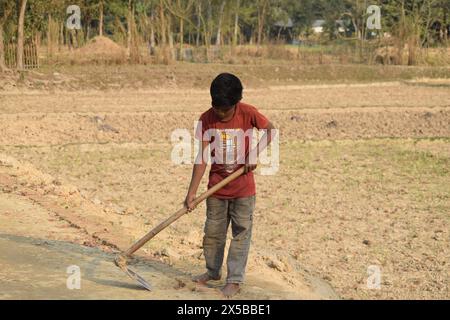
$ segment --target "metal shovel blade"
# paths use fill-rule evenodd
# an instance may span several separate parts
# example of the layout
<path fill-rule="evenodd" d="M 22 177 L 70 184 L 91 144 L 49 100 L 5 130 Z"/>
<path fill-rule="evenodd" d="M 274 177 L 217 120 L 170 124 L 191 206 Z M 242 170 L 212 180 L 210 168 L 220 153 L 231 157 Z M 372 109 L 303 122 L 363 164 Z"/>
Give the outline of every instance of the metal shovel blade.
<path fill-rule="evenodd" d="M 115 260 L 115 264 L 131 278 L 140 284 L 141 286 L 150 291 L 152 291 L 152 288 L 150 284 L 141 276 L 136 272 L 130 268 L 126 265 L 126 258 L 122 256 L 118 256 Z"/>
<path fill-rule="evenodd" d="M 138 274 L 133 270 L 128 267 L 126 267 L 125 272 L 128 276 L 136 281 L 147 290 L 152 291 L 152 287 L 151 286 L 143 277 Z"/>

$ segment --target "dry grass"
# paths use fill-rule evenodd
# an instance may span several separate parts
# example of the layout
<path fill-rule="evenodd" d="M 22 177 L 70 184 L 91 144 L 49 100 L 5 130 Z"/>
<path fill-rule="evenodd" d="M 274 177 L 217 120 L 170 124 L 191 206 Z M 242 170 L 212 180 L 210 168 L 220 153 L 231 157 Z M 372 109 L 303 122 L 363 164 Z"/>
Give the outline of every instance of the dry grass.
<path fill-rule="evenodd" d="M 78 90 L 90 90 L 147 89 L 162 88 L 160 89 L 208 88 L 212 79 L 220 72 L 230 72 L 236 74 L 242 78 L 246 87 L 259 88 L 265 88 L 276 85 L 331 84 L 413 80 L 418 78 L 437 79 L 450 79 L 450 69 L 446 67 L 430 67 L 378 66 L 363 65 L 307 64 L 300 62 L 289 62 L 281 60 L 261 60 L 260 64 L 256 65 L 234 64 L 233 65 L 216 63 L 206 64 L 199 64 L 184 62 L 174 62 L 167 65 L 101 65 L 73 65 L 59 64 L 55 61 L 53 65 L 44 65 L 40 70 L 17 74 L 0 74 L 0 90 L 10 91 L 16 89 L 77 91 Z"/>

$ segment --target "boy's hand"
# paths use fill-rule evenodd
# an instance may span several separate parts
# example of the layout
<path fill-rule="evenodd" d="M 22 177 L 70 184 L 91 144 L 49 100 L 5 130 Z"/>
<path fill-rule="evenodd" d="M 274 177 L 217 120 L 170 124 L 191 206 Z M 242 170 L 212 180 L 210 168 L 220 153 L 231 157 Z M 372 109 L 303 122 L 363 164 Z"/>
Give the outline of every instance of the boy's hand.
<path fill-rule="evenodd" d="M 194 204 L 193 206 L 193 201 L 195 198 L 196 197 L 195 194 L 190 194 L 188 193 L 185 199 L 184 205 L 187 209 L 188 212 L 190 212 L 194 210 L 195 208 Z"/>

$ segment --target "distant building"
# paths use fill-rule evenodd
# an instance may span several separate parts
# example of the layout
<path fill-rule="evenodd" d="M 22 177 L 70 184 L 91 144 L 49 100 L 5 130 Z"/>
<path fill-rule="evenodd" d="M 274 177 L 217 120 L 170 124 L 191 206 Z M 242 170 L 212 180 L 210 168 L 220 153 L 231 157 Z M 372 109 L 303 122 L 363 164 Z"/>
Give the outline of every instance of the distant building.
<path fill-rule="evenodd" d="M 279 40 L 283 40 L 287 43 L 292 43 L 293 39 L 293 32 L 294 24 L 291 18 L 289 18 L 285 21 L 282 21 L 282 20 L 275 22 L 271 31 L 271 38 L 276 38 L 279 42 Z"/>
<path fill-rule="evenodd" d="M 314 33 L 323 33 L 323 27 L 325 24 L 325 20 L 315 20 L 312 25 L 312 29 Z"/>
<path fill-rule="evenodd" d="M 287 18 L 289 19 L 286 21 L 279 21 L 274 24 L 275 27 L 282 28 L 293 28 L 294 26 L 294 24 L 291 18 Z"/>
<path fill-rule="evenodd" d="M 315 20 L 312 24 L 312 29 L 314 33 L 319 34 L 324 32 L 324 27 L 326 23 L 326 21 L 322 19 L 317 19 L 319 20 Z M 336 19 L 335 24 L 336 22 L 337 32 L 342 33 L 344 33 L 346 30 L 345 25 L 343 20 L 337 20 Z"/>

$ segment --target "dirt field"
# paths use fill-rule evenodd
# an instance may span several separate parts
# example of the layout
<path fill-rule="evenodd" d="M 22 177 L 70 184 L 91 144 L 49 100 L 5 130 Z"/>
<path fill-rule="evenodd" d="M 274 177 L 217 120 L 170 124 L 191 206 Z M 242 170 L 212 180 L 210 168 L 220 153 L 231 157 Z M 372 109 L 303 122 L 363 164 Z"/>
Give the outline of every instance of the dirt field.
<path fill-rule="evenodd" d="M 274 176 L 257 175 L 257 204 L 254 233 L 248 269 L 248 281 L 238 299 L 334 299 L 449 299 L 450 145 L 450 84 L 447 79 L 406 81 L 302 84 L 298 82 L 251 85 L 244 91 L 244 101 L 257 106 L 280 130 L 280 171 Z M 114 253 L 127 247 L 160 221 L 179 208 L 185 196 L 191 173 L 191 165 L 174 165 L 169 158 L 172 150 L 170 135 L 175 128 L 193 129 L 194 121 L 210 105 L 207 87 L 193 85 L 189 87 L 153 88 L 149 87 L 96 90 L 44 90 L 12 88 L 0 92 L 0 276 L 0 298 L 58 298 L 221 299 L 214 290 L 202 292 L 191 285 L 189 276 L 204 271 L 201 243 L 205 214 L 203 205 L 164 231 L 140 250 L 134 266 L 154 285 L 154 292 L 142 291 L 112 264 Z M 82 290 L 68 290 L 66 268 L 74 263 L 82 269 Z M 367 288 L 368 268 L 373 264 L 381 269 L 381 289 Z"/>

